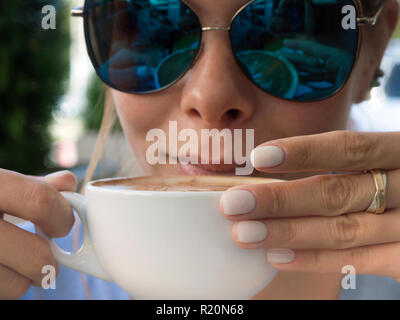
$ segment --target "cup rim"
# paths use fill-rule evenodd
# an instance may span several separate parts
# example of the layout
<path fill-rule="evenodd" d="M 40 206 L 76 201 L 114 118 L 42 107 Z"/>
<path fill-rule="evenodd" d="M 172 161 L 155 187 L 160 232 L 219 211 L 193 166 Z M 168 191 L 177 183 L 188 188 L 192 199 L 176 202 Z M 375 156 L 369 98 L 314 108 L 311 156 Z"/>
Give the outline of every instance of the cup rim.
<path fill-rule="evenodd" d="M 86 190 L 100 190 L 109 192 L 126 193 L 132 193 L 136 194 L 140 193 L 149 194 L 209 194 L 222 193 L 225 191 L 219 190 L 211 190 L 207 191 L 195 190 L 180 191 L 174 190 L 149 190 L 114 188 L 104 188 L 102 184 L 111 183 L 111 186 L 115 185 L 122 181 L 129 180 L 148 180 L 158 182 L 161 180 L 178 180 L 190 183 L 196 180 L 199 182 L 211 182 L 215 187 L 229 185 L 232 187 L 255 184 L 279 182 L 283 182 L 283 180 L 273 178 L 238 176 L 216 176 L 208 175 L 203 176 L 169 175 L 165 176 L 143 176 L 121 177 L 105 178 L 91 181 L 86 185 Z M 239 181 L 232 185 L 231 184 L 232 179 Z"/>

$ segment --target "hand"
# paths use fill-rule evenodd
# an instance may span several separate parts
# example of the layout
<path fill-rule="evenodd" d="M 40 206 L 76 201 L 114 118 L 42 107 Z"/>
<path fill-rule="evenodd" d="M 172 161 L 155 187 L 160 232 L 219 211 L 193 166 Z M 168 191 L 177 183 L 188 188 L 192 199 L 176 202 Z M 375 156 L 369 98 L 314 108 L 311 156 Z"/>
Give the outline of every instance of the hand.
<path fill-rule="evenodd" d="M 345 264 L 354 266 L 357 274 L 372 274 L 391 277 L 400 282 L 400 132 L 378 133 L 358 133 L 347 131 L 336 131 L 327 133 L 282 139 L 268 142 L 256 148 L 252 154 L 254 166 L 261 171 L 270 173 L 277 172 L 325 172 L 332 171 L 349 173 L 337 174 L 323 174 L 297 180 L 265 184 L 236 187 L 225 192 L 221 199 L 221 207 L 226 217 L 234 221 L 233 236 L 239 246 L 246 249 L 267 248 L 267 257 L 272 266 L 283 271 L 319 273 L 340 273 Z M 386 211 L 380 216 L 365 211 L 369 206 L 376 191 L 373 176 L 362 171 L 376 168 L 383 169 L 387 172 Z"/>
<path fill-rule="evenodd" d="M 154 83 L 155 68 L 150 66 L 155 62 L 148 58 L 154 56 L 149 52 L 143 53 L 135 52 L 125 47 L 120 47 L 112 57 L 99 67 L 99 72 L 102 78 L 116 86 L 117 85 L 123 88 L 131 88 L 133 83 L 141 83 L 141 85 L 145 87 Z"/>
<path fill-rule="evenodd" d="M 292 62 L 302 74 L 300 76 L 300 82 L 315 81 L 326 81 L 332 83 L 336 88 L 345 81 L 352 64 L 352 59 L 346 52 L 340 49 L 324 45 L 312 40 L 285 39 L 284 42 L 284 49 L 281 49 L 278 53 Z"/>
<path fill-rule="evenodd" d="M 76 178 L 72 173 L 64 171 L 43 177 L 27 176 L 0 168 L 0 217 L 0 299 L 15 299 L 24 295 L 31 285 L 40 286 L 43 276 L 41 272 L 44 265 L 51 265 L 55 267 L 58 274 L 59 267 L 51 252 L 48 242 L 39 236 L 24 230 L 2 219 L 5 213 L 30 221 L 37 225 L 47 234 L 52 237 L 62 237 L 67 235 L 73 226 L 74 218 L 71 207 L 67 201 L 58 191 L 75 191 L 77 186 Z"/>

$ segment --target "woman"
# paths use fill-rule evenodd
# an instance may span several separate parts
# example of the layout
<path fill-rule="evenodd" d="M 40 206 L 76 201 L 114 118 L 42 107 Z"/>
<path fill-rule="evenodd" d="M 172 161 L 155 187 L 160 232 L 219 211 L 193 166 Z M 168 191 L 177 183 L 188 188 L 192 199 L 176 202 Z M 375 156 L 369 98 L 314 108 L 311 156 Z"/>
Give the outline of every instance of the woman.
<path fill-rule="evenodd" d="M 160 128 L 168 134 L 169 121 L 177 121 L 179 128 L 190 128 L 199 132 L 204 128 L 254 129 L 255 148 L 251 156 L 255 170 L 253 175 L 292 180 L 279 184 L 236 187 L 226 192 L 221 199 L 221 210 L 225 217 L 236 222 L 233 228 L 233 239 L 243 249 L 266 248 L 268 261 L 281 272 L 255 299 L 335 299 L 340 295 L 343 265 L 352 265 L 358 274 L 371 274 L 400 279 L 400 198 L 395 196 L 400 192 L 400 133 L 357 133 L 345 131 L 351 105 L 362 101 L 367 97 L 389 40 L 397 22 L 398 4 L 396 0 L 329 1 L 312 1 L 313 8 L 301 8 L 302 1 L 291 1 L 292 11 L 277 10 L 280 1 L 219 0 L 187 0 L 183 2 L 173 1 L 110 1 L 102 6 L 96 1 L 87 1 L 86 30 L 90 56 L 99 75 L 107 85 L 126 137 L 145 175 L 185 174 L 234 174 L 235 165 L 150 165 L 145 157 L 149 144 L 145 136 L 152 128 Z M 83 298 L 81 287 L 75 287 L 77 274 L 63 268 L 57 281 L 57 289 L 51 293 L 30 286 L 41 286 L 43 265 L 56 265 L 47 243 L 42 239 L 1 220 L 0 227 L 0 297 L 7 298 L 25 297 Z M 0 176 L 3 187 L 0 197 L 2 211 L 31 221 L 52 237 L 63 237 L 70 231 L 73 221 L 71 209 L 58 191 L 76 189 L 76 180 L 69 172 L 63 172 L 45 177 L 31 177 L 1 169 Z M 87 277 L 89 291 L 96 298 L 129 298 L 111 285 Z M 277 14 L 297 27 L 284 32 L 271 28 L 267 23 Z M 386 178 L 386 209 L 375 196 L 376 188 L 373 181 Z M 304 12 L 312 9 L 315 18 L 313 32 L 306 32 Z M 382 169 L 386 174 L 373 175 L 367 170 Z M 357 9 L 359 20 L 355 20 L 351 7 Z M 384 208 L 384 215 L 370 214 Z M 231 18 L 242 9 L 236 18 L 231 26 Z M 203 28 L 200 41 L 200 23 Z M 344 24 L 332 26 L 332 22 Z"/>

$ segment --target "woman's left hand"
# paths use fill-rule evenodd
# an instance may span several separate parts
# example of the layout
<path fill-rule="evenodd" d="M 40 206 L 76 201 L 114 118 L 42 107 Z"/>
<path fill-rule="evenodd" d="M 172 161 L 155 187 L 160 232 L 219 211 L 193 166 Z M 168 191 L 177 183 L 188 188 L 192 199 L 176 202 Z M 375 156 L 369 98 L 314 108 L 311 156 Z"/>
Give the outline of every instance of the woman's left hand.
<path fill-rule="evenodd" d="M 260 171 L 271 173 L 294 172 L 340 172 L 344 174 L 323 174 L 297 180 L 236 187 L 225 192 L 221 199 L 221 207 L 225 217 L 235 221 L 232 235 L 239 246 L 246 249 L 267 248 L 267 259 L 274 268 L 285 271 L 320 273 L 341 273 L 344 266 L 352 264 L 357 274 L 372 274 L 392 277 L 400 282 L 400 132 L 378 133 L 361 133 L 346 131 L 334 131 L 334 132 L 275 140 L 261 145 L 254 150 L 252 156 L 253 165 Z M 386 211 L 382 214 L 374 214 L 366 211 L 375 195 L 376 189 L 372 174 L 362 172 L 377 168 L 385 170 L 387 175 L 386 202 Z"/>

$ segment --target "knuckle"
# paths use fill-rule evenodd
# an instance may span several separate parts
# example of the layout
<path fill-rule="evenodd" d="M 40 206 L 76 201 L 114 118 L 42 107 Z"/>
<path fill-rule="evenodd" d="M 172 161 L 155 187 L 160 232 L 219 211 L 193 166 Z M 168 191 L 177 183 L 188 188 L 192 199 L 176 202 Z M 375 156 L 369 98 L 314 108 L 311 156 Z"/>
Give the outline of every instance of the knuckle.
<path fill-rule="evenodd" d="M 374 151 L 373 149 L 374 145 L 373 140 L 365 135 L 358 133 L 350 132 L 346 132 L 342 134 L 343 148 L 343 153 L 347 162 L 348 166 L 352 167 L 356 167 L 356 168 L 365 166 L 370 156 Z"/>
<path fill-rule="evenodd" d="M 0 299 L 18 299 L 22 297 L 29 289 L 31 285 L 31 281 L 28 279 L 17 274 L 18 273 L 13 273 L 12 275 L 8 274 L 7 275 L 7 281 L 3 281 L 2 287 L 0 291 Z"/>
<path fill-rule="evenodd" d="M 22 297 L 29 289 L 31 285 L 31 281 L 28 280 L 21 277 L 17 280 L 19 281 L 14 281 L 14 284 L 12 284 L 10 293 L 12 297 L 9 299 L 17 299 Z"/>
<path fill-rule="evenodd" d="M 349 206 L 354 187 L 351 178 L 346 176 L 339 177 L 331 176 L 322 176 L 319 178 L 320 192 L 320 199 L 321 199 L 323 208 L 327 210 L 328 212 L 333 214 L 346 212 L 346 208 Z"/>
<path fill-rule="evenodd" d="M 293 222 L 289 219 L 283 219 L 279 224 L 278 229 L 280 241 L 284 243 L 289 245 L 293 243 L 296 239 L 297 235 L 297 230 Z"/>
<path fill-rule="evenodd" d="M 345 249 L 353 246 L 358 238 L 359 230 L 360 226 L 358 220 L 352 215 L 344 215 L 336 217 L 330 219 L 330 228 L 331 238 L 333 242 L 334 248 L 341 249 Z"/>
<path fill-rule="evenodd" d="M 319 249 L 315 249 L 310 251 L 310 258 L 307 262 L 309 263 L 309 265 L 314 267 L 315 268 L 319 268 L 323 263 L 323 251 Z"/>
<path fill-rule="evenodd" d="M 48 217 L 57 200 L 57 196 L 52 187 L 44 183 L 39 183 L 35 182 L 26 190 L 23 197 L 23 201 L 28 204 L 33 211 L 33 222 L 39 223 L 45 221 Z"/>
<path fill-rule="evenodd" d="M 296 162 L 299 167 L 307 167 L 309 164 L 311 158 L 311 154 L 312 154 L 310 149 L 306 144 L 296 150 Z"/>
<path fill-rule="evenodd" d="M 279 215 L 282 211 L 284 207 L 285 196 L 284 195 L 284 189 L 281 184 L 276 183 L 278 184 L 272 184 L 267 186 L 269 192 L 270 198 L 269 204 L 270 203 L 271 204 L 269 208 L 269 211 L 272 216 L 279 216 Z"/>
<path fill-rule="evenodd" d="M 29 278 L 34 279 L 40 279 L 43 277 L 42 270 L 44 266 L 49 265 L 54 266 L 57 271 L 58 266 L 56 261 L 51 251 L 50 246 L 47 242 L 39 236 L 35 235 L 35 241 L 32 241 L 32 245 L 29 249 L 30 261 L 32 261 L 32 267 L 30 271 Z"/>
<path fill-rule="evenodd" d="M 352 265 L 357 269 L 363 272 L 365 272 L 369 269 L 370 265 L 369 263 L 371 254 L 371 251 L 369 247 L 365 246 L 365 247 L 354 249 L 349 249 L 349 252 L 345 259 L 348 261 L 343 261 L 343 263 L 350 262 L 346 264 L 350 264 Z"/>

